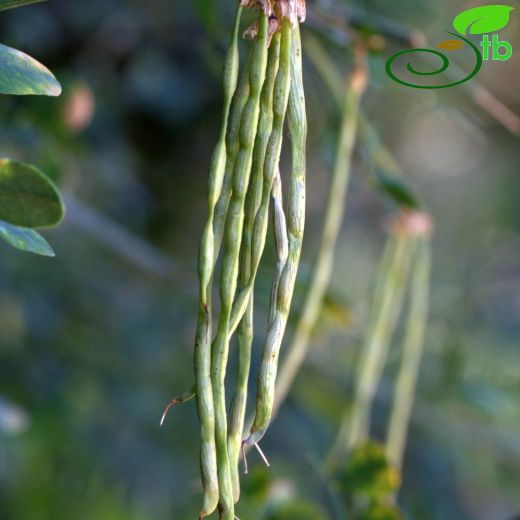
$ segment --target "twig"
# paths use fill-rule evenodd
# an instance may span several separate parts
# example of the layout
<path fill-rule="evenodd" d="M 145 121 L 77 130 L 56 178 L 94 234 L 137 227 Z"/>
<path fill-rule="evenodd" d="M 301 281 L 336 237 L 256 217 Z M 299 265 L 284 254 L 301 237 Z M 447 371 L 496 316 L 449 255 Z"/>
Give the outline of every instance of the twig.
<path fill-rule="evenodd" d="M 179 274 L 180 268 L 178 261 L 150 245 L 142 239 L 111 219 L 105 216 L 85 203 L 78 200 L 71 193 L 64 196 L 67 209 L 67 217 L 66 222 L 75 226 L 88 234 L 138 267 L 159 277 L 167 279 L 171 279 L 174 275 Z"/>
<path fill-rule="evenodd" d="M 358 9 L 351 5 L 347 8 L 339 5 L 332 10 L 327 8 L 327 11 L 316 6 L 309 10 L 309 17 L 312 27 L 329 32 L 331 27 L 336 31 L 332 36 L 337 43 L 345 43 L 350 40 L 348 32 L 350 27 L 357 29 L 368 30 L 372 31 L 390 38 L 410 45 L 414 45 L 420 41 L 417 30 L 401 22 L 378 15 L 368 13 L 364 10 Z"/>
<path fill-rule="evenodd" d="M 311 33 L 306 33 L 306 53 L 312 63 L 320 75 L 323 81 L 330 91 L 340 108 L 343 97 L 343 81 L 337 68 L 316 37 Z M 376 130 L 364 114 L 361 112 L 358 113 L 358 128 L 360 137 L 366 142 L 370 149 L 374 166 L 386 172 L 395 176 L 404 181 L 407 176 L 390 151 L 381 141 Z M 409 192 L 413 191 L 408 187 Z"/>

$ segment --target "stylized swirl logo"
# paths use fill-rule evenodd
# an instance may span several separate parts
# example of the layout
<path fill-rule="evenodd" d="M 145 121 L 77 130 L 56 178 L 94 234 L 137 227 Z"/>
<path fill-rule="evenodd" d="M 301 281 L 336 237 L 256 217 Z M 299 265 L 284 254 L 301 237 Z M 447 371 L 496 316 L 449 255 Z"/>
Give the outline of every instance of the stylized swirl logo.
<path fill-rule="evenodd" d="M 479 71 L 483 63 L 483 59 L 480 51 L 478 47 L 474 45 L 471 41 L 456 33 L 448 32 L 448 34 L 452 35 L 461 40 L 466 44 L 474 51 L 476 62 L 474 69 L 464 78 L 450 83 L 437 85 L 424 85 L 411 83 L 400 78 L 393 72 L 392 67 L 396 59 L 406 54 L 419 53 L 427 53 L 439 57 L 442 61 L 441 65 L 435 70 L 426 72 L 418 70 L 408 61 L 406 68 L 409 72 L 415 75 L 422 76 L 434 76 L 443 73 L 448 69 L 450 62 L 447 56 L 439 51 L 431 49 L 423 48 L 409 49 L 401 51 L 391 56 L 386 63 L 386 71 L 390 78 L 402 85 L 420 89 L 437 89 L 453 87 L 466 82 L 473 78 Z"/>

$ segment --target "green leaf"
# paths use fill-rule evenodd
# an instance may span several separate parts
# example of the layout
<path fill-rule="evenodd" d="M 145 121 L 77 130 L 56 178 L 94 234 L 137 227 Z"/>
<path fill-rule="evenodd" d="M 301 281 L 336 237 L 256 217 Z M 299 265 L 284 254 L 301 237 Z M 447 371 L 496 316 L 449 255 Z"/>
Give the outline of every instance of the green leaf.
<path fill-rule="evenodd" d="M 47 68 L 31 57 L 18 50 L 0 44 L 0 94 L 25 95 L 38 95 L 59 96 L 61 93 L 61 86 L 54 76 Z"/>
<path fill-rule="evenodd" d="M 377 190 L 389 196 L 397 204 L 402 207 L 411 208 L 418 208 L 420 205 L 416 196 L 403 179 L 383 171 L 375 171 L 375 186 Z"/>
<path fill-rule="evenodd" d="M 35 3 L 41 2 L 46 0 L 0 0 L 0 11 L 3 10 L 11 9 Z"/>
<path fill-rule="evenodd" d="M 514 8 L 507 5 L 486 5 L 469 9 L 458 14 L 453 21 L 453 27 L 461 34 L 465 35 L 469 27 L 469 34 L 484 34 L 498 31 L 507 25 L 510 19 L 510 13 Z"/>
<path fill-rule="evenodd" d="M 54 257 L 55 254 L 48 242 L 35 230 L 12 225 L 6 222 L 0 220 L 0 237 L 14 247 L 23 251 L 29 252 L 40 255 Z"/>
<path fill-rule="evenodd" d="M 48 227 L 56 225 L 61 221 L 64 215 L 64 206 L 59 192 L 52 181 L 45 176 L 40 170 L 33 166 L 7 159 L 0 159 L 0 219 L 15 225 L 30 228 Z"/>

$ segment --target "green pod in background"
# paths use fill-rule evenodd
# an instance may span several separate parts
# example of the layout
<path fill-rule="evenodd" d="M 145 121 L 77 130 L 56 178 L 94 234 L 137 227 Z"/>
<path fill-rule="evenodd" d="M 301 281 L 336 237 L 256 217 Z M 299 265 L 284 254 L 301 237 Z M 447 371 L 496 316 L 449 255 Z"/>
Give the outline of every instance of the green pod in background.
<path fill-rule="evenodd" d="M 411 414 L 421 359 L 424 347 L 424 340 L 428 314 L 431 263 L 431 244 L 428 229 L 427 234 L 418 236 L 415 240 L 415 250 L 413 254 L 413 262 L 410 285 L 410 299 L 401 356 L 401 363 L 395 386 L 394 399 L 389 421 L 386 445 L 386 453 L 389 460 L 399 468 L 402 466 L 409 422 Z"/>
<path fill-rule="evenodd" d="M 357 369 L 356 382 L 352 406 L 345 412 L 336 440 L 326 463 L 327 469 L 332 472 L 353 448 L 367 441 L 370 431 L 370 415 L 374 399 L 388 355 L 392 339 L 403 304 L 407 279 L 409 275 L 415 242 L 415 231 L 410 227 L 414 225 L 413 213 L 402 211 L 394 217 L 390 225 L 389 234 L 383 255 L 377 270 L 374 287 L 371 297 L 368 317 Z"/>

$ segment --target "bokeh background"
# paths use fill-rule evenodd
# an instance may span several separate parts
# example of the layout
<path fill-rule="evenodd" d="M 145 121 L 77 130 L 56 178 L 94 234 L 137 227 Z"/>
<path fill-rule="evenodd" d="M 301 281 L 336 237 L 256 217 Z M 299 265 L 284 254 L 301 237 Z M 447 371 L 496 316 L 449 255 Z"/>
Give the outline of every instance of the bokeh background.
<path fill-rule="evenodd" d="M 166 401 L 191 385 L 197 287 L 196 268 L 197 245 L 206 214 L 206 180 L 210 156 L 218 132 L 221 100 L 220 71 L 232 21 L 234 1 L 56 0 L 0 14 L 1 42 L 25 51 L 52 68 L 65 88 L 61 99 L 0 98 L 0 154 L 37 164 L 57 181 L 65 194 L 69 215 L 60 227 L 45 233 L 57 253 L 56 259 L 35 258 L 0 245 L 0 518 L 7 520 L 150 520 L 195 518 L 199 502 L 197 417 L 193 402 L 176 409 L 159 429 L 159 420 Z M 371 85 L 364 102 L 364 110 L 405 169 L 436 221 L 431 314 L 399 500 L 410 520 L 512 520 L 520 514 L 520 203 L 519 139 L 479 105 L 465 88 L 423 92 L 398 86 L 384 75 L 384 61 L 404 44 L 382 33 L 380 51 L 370 54 Z M 241 519 L 272 518 L 278 504 L 290 500 L 310 504 L 301 519 L 335 518 L 334 495 L 318 469 L 335 436 L 339 420 L 352 395 L 352 377 L 367 309 L 367 297 L 385 239 L 382 223 L 393 207 L 366 182 L 367 149 L 360 141 L 331 288 L 313 337 L 311 354 L 263 445 L 273 465 L 268 471 L 253 453 L 238 513 Z M 391 20 L 419 28 L 433 41 L 450 28 L 454 14 L 477 3 L 456 1 L 312 1 L 307 31 L 321 40 L 343 76 L 349 72 L 352 36 L 345 15 L 354 15 L 358 29 L 376 28 Z M 337 114 L 331 96 L 312 63 L 304 63 L 310 126 L 308 154 L 308 224 L 292 322 L 297 314 L 318 241 L 336 133 Z M 499 34 L 513 43 L 513 57 L 508 63 L 486 63 L 477 80 L 513 111 L 520 115 L 519 18 L 514 11 L 510 25 Z M 260 356 L 274 256 L 270 243 L 258 278 L 256 360 Z M 390 360 L 376 403 L 373 436 L 382 439 L 397 361 L 396 354 Z"/>

